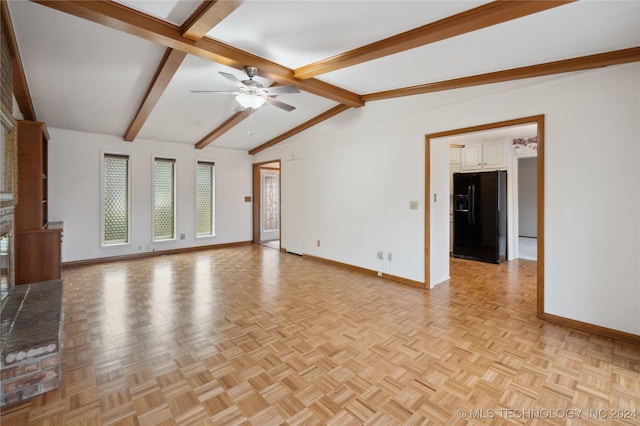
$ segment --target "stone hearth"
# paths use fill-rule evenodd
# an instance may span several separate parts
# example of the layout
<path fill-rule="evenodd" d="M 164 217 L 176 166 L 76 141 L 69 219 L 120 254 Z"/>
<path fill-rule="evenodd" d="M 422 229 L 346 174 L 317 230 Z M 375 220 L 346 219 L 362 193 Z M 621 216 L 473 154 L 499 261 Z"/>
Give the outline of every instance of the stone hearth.
<path fill-rule="evenodd" d="M 54 280 L 45 282 L 16 286 L 9 295 L 1 314 L 1 357 L 0 361 L 1 373 L 1 406 L 17 403 L 59 387 L 61 378 L 62 323 L 63 319 L 62 300 L 63 280 Z"/>

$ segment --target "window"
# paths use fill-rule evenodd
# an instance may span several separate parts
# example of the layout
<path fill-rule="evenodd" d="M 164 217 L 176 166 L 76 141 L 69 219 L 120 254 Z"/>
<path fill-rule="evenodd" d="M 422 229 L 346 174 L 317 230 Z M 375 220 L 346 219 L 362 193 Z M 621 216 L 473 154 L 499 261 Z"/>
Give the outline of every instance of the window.
<path fill-rule="evenodd" d="M 129 156 L 123 155 L 104 154 L 103 167 L 104 174 L 103 181 L 103 233 L 102 237 L 103 245 L 112 245 L 125 244 L 129 242 L 129 183 L 130 179 L 129 172 Z"/>
<path fill-rule="evenodd" d="M 196 234 L 198 237 L 205 236 L 211 236 L 215 235 L 214 218 L 214 209 L 215 199 L 214 186 L 215 182 L 214 163 L 206 162 L 198 162 L 196 173 Z"/>
<path fill-rule="evenodd" d="M 155 158 L 154 163 L 154 240 L 168 240 L 175 239 L 175 160 L 171 159 Z"/>

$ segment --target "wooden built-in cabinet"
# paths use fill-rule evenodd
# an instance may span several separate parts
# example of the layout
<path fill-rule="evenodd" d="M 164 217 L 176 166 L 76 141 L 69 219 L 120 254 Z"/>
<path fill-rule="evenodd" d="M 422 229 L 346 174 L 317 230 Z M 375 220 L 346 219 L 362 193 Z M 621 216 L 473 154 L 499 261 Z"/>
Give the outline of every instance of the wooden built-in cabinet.
<path fill-rule="evenodd" d="M 44 123 L 24 120 L 18 120 L 18 198 L 14 213 L 15 233 L 15 278 L 16 284 L 24 284 L 61 278 L 61 254 L 62 226 L 50 226 L 48 219 L 48 146 L 49 135 Z"/>
<path fill-rule="evenodd" d="M 16 232 L 15 239 L 16 254 L 15 261 L 16 272 L 15 276 L 16 284 L 25 284 L 60 279 L 62 275 L 61 270 L 61 229 L 48 229 L 21 231 Z"/>

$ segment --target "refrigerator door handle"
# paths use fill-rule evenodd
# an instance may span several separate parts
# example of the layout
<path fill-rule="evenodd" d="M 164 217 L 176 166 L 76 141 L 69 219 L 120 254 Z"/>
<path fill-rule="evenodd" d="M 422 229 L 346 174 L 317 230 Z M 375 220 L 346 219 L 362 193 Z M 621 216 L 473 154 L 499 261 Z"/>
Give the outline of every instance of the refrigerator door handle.
<path fill-rule="evenodd" d="M 470 206 L 469 208 L 470 212 L 471 224 L 475 225 L 476 221 L 475 214 L 475 184 L 471 184 L 473 185 L 470 185 Z"/>
<path fill-rule="evenodd" d="M 469 224 L 472 224 L 472 212 L 473 206 L 472 189 L 472 185 L 469 185 L 467 189 L 467 200 L 468 204 L 467 209 L 467 219 Z"/>

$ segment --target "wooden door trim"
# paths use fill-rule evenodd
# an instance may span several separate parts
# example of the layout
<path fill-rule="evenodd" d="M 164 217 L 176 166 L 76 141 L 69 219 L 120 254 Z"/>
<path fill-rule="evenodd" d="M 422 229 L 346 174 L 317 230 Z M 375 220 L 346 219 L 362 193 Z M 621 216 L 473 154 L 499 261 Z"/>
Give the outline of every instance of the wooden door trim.
<path fill-rule="evenodd" d="M 281 183 L 282 179 L 281 160 L 277 159 L 278 160 L 265 161 L 253 164 L 252 189 L 252 200 L 253 204 L 252 209 L 252 228 L 253 226 L 252 235 L 252 243 L 260 243 L 260 214 L 261 196 L 260 171 L 263 165 L 274 163 L 278 163 L 280 172 L 279 187 L 279 197 L 281 200 Z M 279 240 L 281 240 L 281 231 L 282 227 L 281 216 L 281 208 L 279 208 Z"/>
<path fill-rule="evenodd" d="M 544 115 L 537 115 L 527 117 L 445 131 L 425 135 L 425 252 L 424 259 L 425 263 L 424 284 L 425 288 L 430 288 L 430 201 L 431 188 L 430 175 L 430 146 L 432 139 L 505 127 L 528 124 L 536 124 L 538 140 L 537 171 L 537 230 L 538 234 L 537 255 L 537 316 L 542 319 L 545 315 L 544 304 L 544 191 L 544 157 L 545 153 L 544 146 L 545 129 L 544 125 L 545 119 Z"/>

